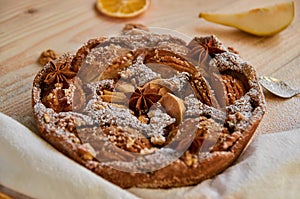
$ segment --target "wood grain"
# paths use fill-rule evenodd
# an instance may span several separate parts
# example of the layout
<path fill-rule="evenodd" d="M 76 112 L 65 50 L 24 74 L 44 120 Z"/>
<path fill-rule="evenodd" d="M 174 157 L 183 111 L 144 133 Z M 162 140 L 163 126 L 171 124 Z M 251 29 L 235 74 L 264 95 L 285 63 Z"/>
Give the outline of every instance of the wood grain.
<path fill-rule="evenodd" d="M 240 1 L 230 0 L 217 1 L 205 0 L 191 0 L 187 1 L 177 0 L 153 0 L 149 9 L 145 14 L 133 19 L 115 19 L 104 16 L 95 10 L 95 0 L 27 0 L 23 1 L 15 0 L 0 0 L 0 105 L 0 111 L 16 119 L 34 131 L 35 125 L 32 117 L 31 98 L 32 81 L 35 75 L 41 68 L 36 61 L 41 51 L 51 48 L 61 54 L 65 52 L 73 52 L 90 38 L 118 33 L 126 23 L 142 23 L 148 26 L 162 27 L 177 30 L 191 37 L 214 34 L 222 40 L 226 45 L 231 46 L 238 50 L 243 58 L 251 63 L 257 70 L 259 75 L 270 75 L 285 80 L 296 88 L 300 88 L 300 41 L 299 37 L 300 25 L 299 21 L 300 13 L 299 2 L 295 2 L 296 10 L 296 16 L 290 27 L 279 34 L 272 37 L 255 37 L 237 30 L 207 22 L 197 17 L 200 11 L 216 11 L 223 12 L 245 10 L 275 1 L 267 0 Z M 300 109 L 300 96 L 287 100 L 283 100 L 266 93 L 267 107 L 267 112 L 259 128 L 257 133 L 271 133 L 300 127 L 299 117 Z"/>

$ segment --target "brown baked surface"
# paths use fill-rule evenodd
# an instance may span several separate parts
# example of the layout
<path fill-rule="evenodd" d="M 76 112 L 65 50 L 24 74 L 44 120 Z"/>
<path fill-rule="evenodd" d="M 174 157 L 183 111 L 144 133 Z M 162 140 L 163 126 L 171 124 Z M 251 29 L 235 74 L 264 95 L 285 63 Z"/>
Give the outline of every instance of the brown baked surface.
<path fill-rule="evenodd" d="M 90 40 L 73 55 L 66 54 L 55 60 L 47 63 L 34 79 L 32 97 L 34 114 L 41 136 L 60 151 L 100 176 L 124 188 L 133 187 L 164 188 L 193 185 L 219 174 L 235 161 L 250 142 L 259 123 L 265 113 L 265 101 L 253 67 L 242 59 L 232 48 L 227 48 L 215 36 L 197 37 L 188 43 L 174 36 L 150 33 L 145 27 L 131 25 L 124 28 L 122 35 L 108 38 L 104 37 Z"/>

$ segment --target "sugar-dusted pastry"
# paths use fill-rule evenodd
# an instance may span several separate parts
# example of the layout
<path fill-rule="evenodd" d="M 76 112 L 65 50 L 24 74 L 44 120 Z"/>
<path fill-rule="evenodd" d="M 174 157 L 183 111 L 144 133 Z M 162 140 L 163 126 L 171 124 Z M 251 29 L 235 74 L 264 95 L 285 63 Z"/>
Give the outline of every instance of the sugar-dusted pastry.
<path fill-rule="evenodd" d="M 215 36 L 197 37 L 188 42 L 171 35 L 151 33 L 144 27 L 130 25 L 125 27 L 121 35 L 110 37 L 102 37 L 90 40 L 79 49 L 75 55 L 66 54 L 55 60 L 47 63 L 34 79 L 32 96 L 34 113 L 41 136 L 57 149 L 77 162 L 102 177 L 124 188 L 134 187 L 165 188 L 193 185 L 218 174 L 231 165 L 239 156 L 249 143 L 265 111 L 265 102 L 254 68 L 246 62 L 233 50 L 223 45 Z"/>

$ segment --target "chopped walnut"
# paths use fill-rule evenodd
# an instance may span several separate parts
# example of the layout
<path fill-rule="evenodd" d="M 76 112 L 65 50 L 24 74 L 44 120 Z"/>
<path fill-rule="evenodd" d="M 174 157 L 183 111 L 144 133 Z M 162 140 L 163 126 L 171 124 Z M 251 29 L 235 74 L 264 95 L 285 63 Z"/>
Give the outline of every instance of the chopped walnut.
<path fill-rule="evenodd" d="M 43 104 L 48 108 L 52 108 L 55 112 L 68 111 L 70 111 L 72 108 L 72 104 L 68 103 L 68 99 L 66 95 L 65 94 L 69 91 L 65 91 L 68 89 L 64 89 L 62 83 L 56 83 L 53 89 L 51 89 L 46 93 L 42 99 Z"/>
<path fill-rule="evenodd" d="M 187 166 L 195 166 L 197 164 L 198 160 L 196 155 L 192 154 L 188 151 L 186 151 L 182 157 L 182 159 Z"/>
<path fill-rule="evenodd" d="M 212 150 L 213 151 L 220 151 L 229 150 L 235 143 L 236 142 L 242 137 L 242 135 L 240 131 L 237 131 L 231 134 L 224 134 L 219 137 L 219 141 L 216 143 Z"/>
<path fill-rule="evenodd" d="M 142 149 L 149 148 L 151 147 L 150 143 L 147 139 L 147 138 L 143 136 L 138 134 L 138 133 L 139 132 L 134 129 L 129 127 L 123 128 L 111 126 L 104 129 L 104 133 L 111 143 L 112 143 L 116 146 L 125 150 L 131 152 L 139 153 Z"/>
<path fill-rule="evenodd" d="M 212 119 L 208 119 L 205 117 L 202 116 L 198 119 L 200 119 L 200 121 L 198 125 L 198 129 L 194 139 L 189 149 L 189 151 L 193 154 L 199 153 L 199 152 L 204 141 L 205 140 L 211 144 L 209 145 L 213 145 L 217 140 L 219 135 L 222 133 L 223 127 L 218 123 Z"/>
<path fill-rule="evenodd" d="M 88 160 L 92 160 L 95 156 L 96 158 L 96 153 L 93 147 L 88 143 L 84 143 L 84 144 L 79 146 L 78 149 L 79 154 L 81 155 L 83 159 Z"/>
<path fill-rule="evenodd" d="M 151 140 L 151 143 L 155 145 L 160 145 L 161 146 L 165 144 L 166 140 L 166 139 L 163 135 L 159 134 L 155 134 L 157 135 L 153 135 L 150 140 Z"/>
<path fill-rule="evenodd" d="M 50 116 L 48 114 L 44 113 L 44 115 L 43 115 L 45 123 L 49 123 L 50 121 Z"/>
<path fill-rule="evenodd" d="M 58 54 L 53 50 L 52 49 L 48 49 L 48 50 L 42 52 L 40 56 L 39 57 L 38 61 L 42 66 L 46 65 L 49 61 L 52 61 L 58 58 Z"/>
<path fill-rule="evenodd" d="M 138 29 L 146 31 L 149 31 L 148 27 L 144 25 L 140 24 L 136 24 L 130 23 L 128 24 L 126 24 L 123 29 L 122 31 L 123 33 L 134 29 Z"/>
<path fill-rule="evenodd" d="M 246 118 L 244 116 L 242 113 L 238 112 L 236 113 L 235 114 L 235 115 L 238 121 L 241 121 Z"/>
<path fill-rule="evenodd" d="M 147 116 L 143 115 L 140 115 L 138 118 L 141 123 L 146 124 L 149 122 L 149 118 L 148 120 Z"/>

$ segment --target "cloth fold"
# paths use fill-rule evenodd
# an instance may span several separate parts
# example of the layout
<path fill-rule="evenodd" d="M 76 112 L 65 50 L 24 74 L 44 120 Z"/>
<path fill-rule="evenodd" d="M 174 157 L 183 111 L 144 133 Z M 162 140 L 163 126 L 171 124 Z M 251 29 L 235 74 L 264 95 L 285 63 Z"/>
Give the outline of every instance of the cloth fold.
<path fill-rule="evenodd" d="M 4 186 L 22 193 L 37 199 L 77 199 L 87 198 L 92 199 L 96 198 L 103 199 L 117 199 L 121 198 L 128 199 L 134 199 L 138 197 L 103 179 L 70 159 L 59 152 L 46 142 L 21 124 L 11 118 L 0 113 L 0 159 L 1 163 L 0 172 L 0 183 Z"/>
<path fill-rule="evenodd" d="M 199 199 L 209 198 L 213 199 L 250 198 L 297 198 L 300 194 L 300 129 L 295 129 L 291 131 L 257 136 L 238 160 L 235 164 L 214 178 L 205 181 L 195 186 L 170 189 L 147 189 L 133 188 L 126 190 L 120 188 L 101 178 L 85 168 L 60 153 L 30 130 L 11 118 L 1 113 L 0 114 L 0 184 L 35 198 L 62 198 L 66 199 L 70 198 L 74 199 L 79 198 L 99 199 L 108 198 L 135 198 L 156 199 L 165 198 L 180 199 L 184 198 Z"/>
<path fill-rule="evenodd" d="M 193 199 L 198 198 L 226 199 L 241 198 L 247 199 L 260 198 L 264 199 L 269 198 L 299 198 L 300 192 L 300 129 L 295 129 L 291 131 L 261 135 L 256 137 L 244 153 L 240 157 L 235 164 L 214 178 L 205 181 L 193 187 L 188 187 L 165 190 L 153 190 L 133 188 L 129 190 L 136 195 L 141 196 L 145 196 L 150 199 L 171 198 L 169 199 L 189 198 Z"/>

